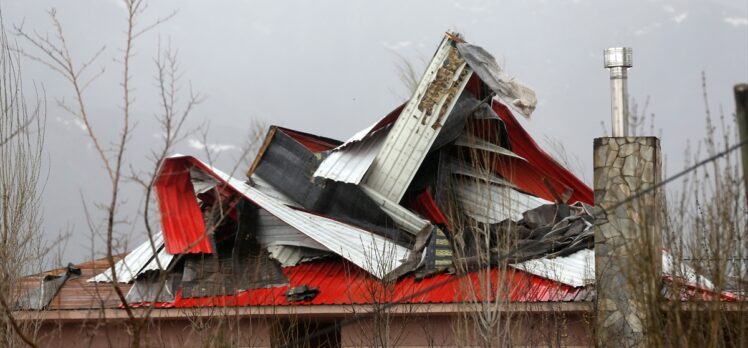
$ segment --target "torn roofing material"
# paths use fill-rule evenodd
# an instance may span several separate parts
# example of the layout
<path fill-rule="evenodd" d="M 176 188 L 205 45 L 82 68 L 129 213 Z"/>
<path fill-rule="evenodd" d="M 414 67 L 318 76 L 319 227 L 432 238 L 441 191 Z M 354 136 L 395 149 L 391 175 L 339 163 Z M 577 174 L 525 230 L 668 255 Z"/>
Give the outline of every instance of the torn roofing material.
<path fill-rule="evenodd" d="M 490 87 L 500 99 L 513 106 L 526 117 L 530 117 L 537 104 L 537 99 L 534 91 L 524 85 L 515 79 L 506 75 L 491 54 L 481 47 L 464 42 L 458 42 L 456 46 L 462 56 L 484 83 Z"/>
<path fill-rule="evenodd" d="M 454 187 L 456 194 L 456 200 L 460 203 L 466 214 L 478 221 L 491 224 L 500 222 L 507 219 L 518 220 L 522 219 L 522 214 L 526 211 L 539 207 L 546 204 L 552 204 L 552 202 L 526 194 L 520 192 L 508 187 L 493 184 L 477 182 L 473 180 L 464 180 L 456 179 Z"/>
<path fill-rule="evenodd" d="M 47 275 L 42 278 L 38 287 L 30 289 L 16 300 L 13 308 L 25 310 L 42 310 L 47 308 L 53 299 L 68 280 L 81 276 L 81 269 L 69 263 L 64 272 L 64 273 L 56 275 Z"/>
<path fill-rule="evenodd" d="M 164 244 L 163 233 L 159 232 L 153 235 L 153 243 L 148 239 L 130 252 L 125 258 L 117 262 L 114 266 L 116 278 L 119 283 L 130 283 L 139 275 L 147 271 L 159 269 L 156 257 L 160 263 L 162 268 L 166 269 L 173 258 L 172 254 L 168 253 L 163 250 Z M 95 277 L 88 279 L 88 282 L 112 282 L 113 280 L 111 267 Z"/>
<path fill-rule="evenodd" d="M 512 114 L 506 106 L 494 100 L 492 104 L 492 109 L 500 118 L 506 127 L 512 151 L 526 160 L 530 167 L 518 161 L 513 168 L 504 168 L 501 172 L 505 178 L 511 175 L 512 170 L 523 171 L 514 177 L 517 185 L 533 187 L 533 190 L 524 190 L 547 200 L 554 200 L 547 188 L 543 189 L 544 185 L 540 185 L 544 179 L 549 179 L 557 192 L 564 192 L 566 187 L 574 190 L 569 203 L 580 202 L 590 205 L 594 205 L 594 197 L 592 189 L 556 161 L 548 154 L 542 150 Z"/>
<path fill-rule="evenodd" d="M 445 36 L 411 99 L 395 122 L 364 180 L 363 185 L 393 202 L 399 202 L 449 116 L 451 111 L 469 80 L 472 71 L 459 54 L 450 36 Z"/>
<path fill-rule="evenodd" d="M 245 197 L 258 206 L 317 242 L 329 250 L 338 254 L 377 277 L 382 277 L 400 265 L 409 253 L 408 249 L 384 237 L 350 225 L 324 217 L 291 208 L 241 181 L 230 176 L 192 157 L 186 156 L 176 156 L 167 159 L 164 163 L 177 162 L 184 167 L 193 166 L 212 176 L 236 193 Z M 172 192 L 177 196 L 170 199 L 181 200 L 191 199 L 192 191 Z M 186 212 L 176 211 L 172 212 L 166 211 L 167 215 L 180 216 Z M 170 243 L 169 236 L 166 235 L 166 245 Z M 185 171 L 182 175 L 189 176 L 189 171 Z"/>
<path fill-rule="evenodd" d="M 524 261 L 519 263 L 511 264 L 512 267 L 544 278 L 552 280 L 575 287 L 580 287 L 589 285 L 595 283 L 595 273 L 594 250 L 590 249 L 584 249 L 567 256 L 562 257 L 550 258 L 546 257 Z"/>
<path fill-rule="evenodd" d="M 314 153 L 289 136 L 285 130 L 277 128 L 271 128 L 268 139 L 254 164 L 253 176 L 258 176 L 277 190 L 297 202 L 306 210 L 365 229 L 405 245 L 411 242 L 409 235 L 396 228 L 395 223 L 372 199 L 363 192 L 361 187 L 351 184 L 339 182 L 325 182 L 313 179 L 313 173 L 321 162 L 320 155 Z"/>

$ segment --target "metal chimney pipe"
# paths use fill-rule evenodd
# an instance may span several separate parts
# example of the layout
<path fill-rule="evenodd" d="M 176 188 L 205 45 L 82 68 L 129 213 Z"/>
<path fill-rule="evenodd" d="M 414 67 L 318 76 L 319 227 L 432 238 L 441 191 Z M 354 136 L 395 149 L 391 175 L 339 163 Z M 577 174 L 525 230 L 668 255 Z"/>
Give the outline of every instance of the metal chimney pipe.
<path fill-rule="evenodd" d="M 613 137 L 624 137 L 628 136 L 628 101 L 627 78 L 627 70 L 633 66 L 632 61 L 632 49 L 627 47 L 613 47 L 604 50 L 604 67 L 610 70 L 611 100 L 612 134 Z"/>

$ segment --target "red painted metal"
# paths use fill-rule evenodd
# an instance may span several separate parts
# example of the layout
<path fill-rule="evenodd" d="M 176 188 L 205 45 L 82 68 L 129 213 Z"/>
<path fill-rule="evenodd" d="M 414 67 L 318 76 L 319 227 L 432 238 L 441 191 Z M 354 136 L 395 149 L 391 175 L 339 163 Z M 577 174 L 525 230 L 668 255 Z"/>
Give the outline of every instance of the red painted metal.
<path fill-rule="evenodd" d="M 310 134 L 285 128 L 279 127 L 277 129 L 295 140 L 304 146 L 312 152 L 317 153 L 333 149 L 342 143 L 339 141 Z"/>
<path fill-rule="evenodd" d="M 449 227 L 448 221 L 438 207 L 433 197 L 430 192 L 430 188 L 427 188 L 417 194 L 411 194 L 406 197 L 406 207 L 416 212 L 430 221 L 435 224 L 443 225 Z"/>
<path fill-rule="evenodd" d="M 527 160 L 529 168 L 515 169 L 518 173 L 513 182 L 521 188 L 546 199 L 553 200 L 553 197 L 546 197 L 547 191 L 543 192 L 536 187 L 538 182 L 543 182 L 543 178 L 552 179 L 561 184 L 572 189 L 571 203 L 578 201 L 588 204 L 593 205 L 594 201 L 593 191 L 585 184 L 541 149 L 520 124 L 505 105 L 493 99 L 492 106 L 493 110 L 497 113 L 506 126 L 512 151 Z M 565 190 L 556 190 L 560 195 Z"/>
<path fill-rule="evenodd" d="M 503 299 L 513 302 L 555 302 L 576 300 L 579 293 L 585 291 L 585 288 L 576 288 L 534 276 L 524 272 L 511 269 L 493 269 L 474 272 L 464 277 L 447 274 L 441 274 L 418 281 L 412 275 L 400 280 L 393 286 L 385 288 L 382 283 L 351 263 L 343 260 L 328 260 L 307 263 L 283 269 L 290 282 L 288 286 L 241 291 L 235 295 L 199 298 L 182 298 L 179 293 L 174 302 L 158 304 L 159 307 L 247 306 L 284 305 L 340 305 L 386 303 L 462 303 L 478 301 Z M 312 301 L 298 302 L 288 302 L 284 294 L 292 287 L 301 285 L 319 289 L 319 293 Z"/>
<path fill-rule="evenodd" d="M 161 216 L 162 227 L 166 249 L 170 254 L 193 253 L 212 253 L 212 248 L 207 235 L 202 213 L 194 195 L 194 190 L 190 177 L 188 163 L 184 161 L 166 160 L 161 167 L 155 185 Z"/>

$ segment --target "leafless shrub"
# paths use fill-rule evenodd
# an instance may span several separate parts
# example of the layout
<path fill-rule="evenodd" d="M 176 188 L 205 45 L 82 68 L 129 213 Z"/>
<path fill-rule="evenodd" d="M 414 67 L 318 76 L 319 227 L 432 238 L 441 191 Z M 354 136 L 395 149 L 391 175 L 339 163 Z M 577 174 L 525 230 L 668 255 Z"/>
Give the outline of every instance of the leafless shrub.
<path fill-rule="evenodd" d="M 24 344 L 36 347 L 35 338 L 38 322 L 20 322 L 14 319 L 12 312 L 15 299 L 20 291 L 21 276 L 41 272 L 43 265 L 41 261 L 46 255 L 41 238 L 41 226 L 40 183 L 42 167 L 46 106 L 43 94 L 39 95 L 28 104 L 24 93 L 20 61 L 15 45 L 7 38 L 2 17 L 0 12 L 0 346 L 14 346 Z"/>

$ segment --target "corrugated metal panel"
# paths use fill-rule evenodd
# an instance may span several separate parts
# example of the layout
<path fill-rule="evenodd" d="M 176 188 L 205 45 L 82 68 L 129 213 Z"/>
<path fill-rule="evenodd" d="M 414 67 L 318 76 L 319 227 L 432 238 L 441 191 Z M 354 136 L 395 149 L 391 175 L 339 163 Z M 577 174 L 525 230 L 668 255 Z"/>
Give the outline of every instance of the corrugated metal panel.
<path fill-rule="evenodd" d="M 271 257 L 279 262 L 284 267 L 294 266 L 302 262 L 311 260 L 331 255 L 332 255 L 332 252 L 296 246 L 282 245 L 273 245 L 267 245 L 267 249 L 270 253 Z"/>
<path fill-rule="evenodd" d="M 449 169 L 451 174 L 457 174 L 477 179 L 481 182 L 491 183 L 512 188 L 516 187 L 510 182 L 498 176 L 491 170 L 484 168 L 470 166 L 460 161 L 452 160 L 449 164 Z"/>
<path fill-rule="evenodd" d="M 529 195 L 520 192 L 508 187 L 478 182 L 474 180 L 461 180 L 457 179 L 455 183 L 456 196 L 466 214 L 479 221 L 489 223 L 497 223 L 507 219 L 511 219 L 517 221 L 522 219 L 522 213 L 545 204 L 552 204 L 551 202 Z"/>
<path fill-rule="evenodd" d="M 591 301 L 590 289 L 582 287 L 573 287 L 512 269 L 494 269 L 475 272 L 463 277 L 450 274 L 440 274 L 417 281 L 414 276 L 407 276 L 385 290 L 382 282 L 370 277 L 360 269 L 349 263 L 338 260 L 321 260 L 285 268 L 284 272 L 289 280 L 290 285 L 268 289 L 258 289 L 241 292 L 236 295 L 205 298 L 182 298 L 178 296 L 172 306 L 179 307 L 278 305 L 339 305 L 385 303 L 453 303 L 481 301 L 484 294 L 488 294 L 491 300 L 503 299 L 512 302 L 530 302 Z M 285 294 L 289 288 L 301 285 L 319 289 L 318 296 L 309 301 L 288 303 Z M 491 291 L 481 291 L 485 286 L 490 286 Z"/>
<path fill-rule="evenodd" d="M 258 210 L 258 227 L 255 236 L 260 244 L 264 247 L 271 245 L 281 245 L 303 247 L 320 250 L 328 251 L 328 249 L 310 237 L 300 232 L 295 228 L 284 222 L 264 209 Z"/>
<path fill-rule="evenodd" d="M 513 267 L 544 278 L 552 280 L 575 287 L 580 287 L 595 283 L 595 273 L 594 250 L 590 249 L 584 249 L 568 256 L 552 258 L 543 258 L 526 261 L 511 265 Z"/>
<path fill-rule="evenodd" d="M 166 248 L 162 247 L 155 258 L 152 258 L 148 263 L 137 275 L 143 274 L 148 271 L 154 271 L 158 270 L 167 269 L 171 263 L 175 256 L 175 255 L 171 254 L 166 251 Z"/>
<path fill-rule="evenodd" d="M 115 264 L 116 275 L 118 283 L 131 283 L 143 269 L 147 265 L 152 261 L 155 253 L 150 240 L 147 240 L 130 252 L 126 257 Z M 111 268 L 110 268 L 95 277 L 88 279 L 88 282 L 112 282 L 112 277 Z M 153 245 L 158 252 L 164 245 L 164 241 L 162 231 L 153 235 Z M 168 260 L 170 262 L 171 257 L 165 256 L 160 256 L 160 261 L 164 262 Z"/>
<path fill-rule="evenodd" d="M 326 178 L 331 180 L 355 184 L 359 184 L 374 160 L 389 133 L 390 126 L 382 130 L 351 144 L 332 151 L 327 158 L 322 161 L 314 174 L 315 177 L 319 177 Z"/>
<path fill-rule="evenodd" d="M 363 181 L 365 185 L 393 202 L 399 202 L 424 159 L 464 88 L 472 72 L 453 46 L 454 42 L 447 35 L 442 42 L 413 96 L 394 125 Z"/>
<path fill-rule="evenodd" d="M 167 251 L 172 254 L 191 253 L 212 253 L 212 248 L 209 237 L 206 232 L 206 228 L 202 213 L 196 199 L 185 199 L 184 195 L 195 197 L 191 178 L 189 174 L 189 168 L 183 163 L 175 161 L 164 161 L 159 171 L 155 185 L 161 216 L 162 229 L 164 234 Z"/>
<path fill-rule="evenodd" d="M 344 143 L 337 147 L 332 151 L 337 151 L 341 150 L 366 138 L 367 137 L 372 136 L 381 130 L 389 126 L 395 122 L 398 118 L 404 108 L 407 104 L 407 102 L 401 105 L 392 111 L 386 116 L 370 126 L 356 133 Z"/>
<path fill-rule="evenodd" d="M 301 211 L 295 210 L 268 196 L 240 180 L 233 178 L 222 172 L 192 157 L 170 157 L 164 162 L 187 162 L 198 166 L 218 179 L 226 183 L 235 190 L 262 208 L 334 252 L 340 255 L 379 278 L 390 272 L 400 265 L 408 256 L 409 250 L 396 244 L 385 238 L 356 227 L 323 217 Z"/>
<path fill-rule="evenodd" d="M 697 274 L 695 270 L 683 261 L 676 262 L 672 255 L 668 251 L 663 251 L 662 256 L 662 273 L 665 275 L 691 286 L 707 290 L 714 290 L 714 284 L 704 276 Z"/>

